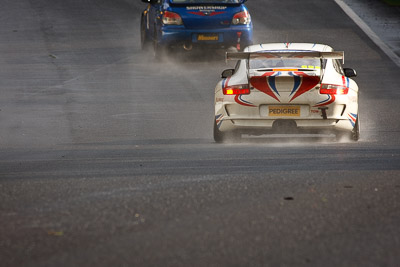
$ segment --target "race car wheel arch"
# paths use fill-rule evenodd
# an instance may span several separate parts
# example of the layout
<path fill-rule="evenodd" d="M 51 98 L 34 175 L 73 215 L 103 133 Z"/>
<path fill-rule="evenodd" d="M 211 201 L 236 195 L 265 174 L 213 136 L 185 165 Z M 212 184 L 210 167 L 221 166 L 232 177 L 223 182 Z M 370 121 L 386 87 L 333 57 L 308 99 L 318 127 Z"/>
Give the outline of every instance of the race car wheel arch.
<path fill-rule="evenodd" d="M 237 132 L 232 131 L 226 132 L 222 132 L 219 130 L 217 125 L 215 121 L 214 122 L 213 136 L 215 141 L 215 142 L 219 143 L 234 142 L 240 141 L 240 134 Z"/>
<path fill-rule="evenodd" d="M 354 128 L 350 131 L 345 131 L 347 132 L 341 131 L 340 131 L 336 133 L 336 137 L 338 141 L 342 139 L 344 139 L 354 141 L 358 141 L 360 137 L 360 131 L 359 114 L 356 120 Z"/>

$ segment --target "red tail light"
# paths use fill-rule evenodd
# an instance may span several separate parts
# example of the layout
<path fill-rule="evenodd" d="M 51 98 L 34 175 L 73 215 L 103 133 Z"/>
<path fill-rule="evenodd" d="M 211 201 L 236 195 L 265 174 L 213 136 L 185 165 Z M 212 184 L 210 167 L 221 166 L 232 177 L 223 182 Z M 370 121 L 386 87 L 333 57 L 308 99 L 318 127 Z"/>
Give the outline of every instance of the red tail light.
<path fill-rule="evenodd" d="M 251 20 L 250 14 L 246 11 L 241 11 L 243 12 L 236 13 L 233 18 L 232 23 L 232 24 L 236 25 L 243 24 L 241 25 L 250 24 Z"/>
<path fill-rule="evenodd" d="M 183 23 L 181 18 L 179 14 L 173 12 L 165 11 L 162 17 L 163 24 L 168 25 L 182 25 Z"/>
<path fill-rule="evenodd" d="M 340 95 L 344 95 L 348 94 L 349 88 L 345 86 L 340 85 L 328 84 L 321 84 L 320 90 L 320 94 Z"/>
<path fill-rule="evenodd" d="M 235 95 L 250 94 L 250 90 L 247 84 L 243 84 L 245 85 L 239 85 L 229 86 L 223 89 L 223 94 L 226 95 Z"/>

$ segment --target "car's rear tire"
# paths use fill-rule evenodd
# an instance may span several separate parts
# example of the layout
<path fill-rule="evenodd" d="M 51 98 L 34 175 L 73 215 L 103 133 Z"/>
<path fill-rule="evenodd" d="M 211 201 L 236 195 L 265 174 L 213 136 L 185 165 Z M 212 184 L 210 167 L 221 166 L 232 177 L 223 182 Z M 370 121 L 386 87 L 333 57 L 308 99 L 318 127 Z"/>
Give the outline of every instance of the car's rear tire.
<path fill-rule="evenodd" d="M 357 116 L 359 117 L 357 117 L 355 125 L 352 131 L 351 138 L 351 140 L 356 141 L 358 141 L 360 137 L 360 130 L 359 115 Z"/>
<path fill-rule="evenodd" d="M 143 16 L 142 15 L 141 24 L 141 49 L 144 50 L 144 51 L 149 49 L 151 41 L 147 33 L 146 28 L 146 23 Z"/>
<path fill-rule="evenodd" d="M 159 43 L 158 40 L 157 32 L 155 29 L 154 34 L 153 46 L 154 52 L 154 56 L 157 62 L 158 61 L 163 61 L 165 56 L 166 56 L 167 47 L 164 46 Z"/>
<path fill-rule="evenodd" d="M 215 121 L 214 124 L 213 136 L 216 143 L 239 142 L 237 141 L 240 141 L 240 137 L 241 137 L 239 133 L 231 131 L 229 132 L 223 132 L 219 130 L 217 125 Z"/>
<path fill-rule="evenodd" d="M 358 141 L 360 137 L 360 130 L 359 115 L 358 118 L 356 120 L 354 128 L 349 132 L 340 132 L 336 133 L 336 138 L 338 141 L 343 140 Z"/>
<path fill-rule="evenodd" d="M 163 61 L 166 55 L 166 48 L 162 46 L 157 44 L 154 48 L 154 56 L 157 61 Z"/>

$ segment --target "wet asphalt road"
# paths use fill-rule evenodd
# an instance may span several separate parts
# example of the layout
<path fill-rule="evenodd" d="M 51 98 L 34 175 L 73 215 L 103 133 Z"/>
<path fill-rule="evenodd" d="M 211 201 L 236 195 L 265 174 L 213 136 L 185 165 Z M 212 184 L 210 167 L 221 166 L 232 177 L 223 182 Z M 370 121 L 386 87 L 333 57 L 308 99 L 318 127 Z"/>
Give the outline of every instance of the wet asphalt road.
<path fill-rule="evenodd" d="M 212 139 L 213 89 L 225 65 L 221 51 L 195 58 L 188 54 L 157 64 L 150 53 L 143 53 L 139 47 L 139 18 L 143 3 L 131 0 L 1 0 L 0 23 L 0 256 L 3 266 L 398 266 L 400 260 L 400 176 L 399 69 L 354 24 L 333 1 L 248 1 L 255 28 L 255 42 L 314 42 L 325 43 L 345 52 L 345 66 L 356 68 L 358 75 L 362 136 L 358 143 L 338 143 L 331 140 L 272 140 L 268 138 L 249 138 L 238 144 L 215 144 Z"/>

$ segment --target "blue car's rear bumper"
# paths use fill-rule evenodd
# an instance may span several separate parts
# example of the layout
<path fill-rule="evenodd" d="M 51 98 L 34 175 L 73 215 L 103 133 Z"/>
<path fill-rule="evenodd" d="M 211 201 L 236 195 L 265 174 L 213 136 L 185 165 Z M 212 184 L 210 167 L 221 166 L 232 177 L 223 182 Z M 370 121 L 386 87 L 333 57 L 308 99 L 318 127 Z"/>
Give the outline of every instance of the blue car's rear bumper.
<path fill-rule="evenodd" d="M 252 44 L 252 36 L 253 34 L 251 25 L 246 25 L 242 26 L 234 26 L 226 28 L 214 29 L 187 29 L 183 26 L 161 26 L 161 34 L 158 41 L 160 45 L 173 46 L 186 44 L 199 45 L 206 45 L 224 47 L 235 46 L 239 43 L 242 49 L 247 46 Z"/>

